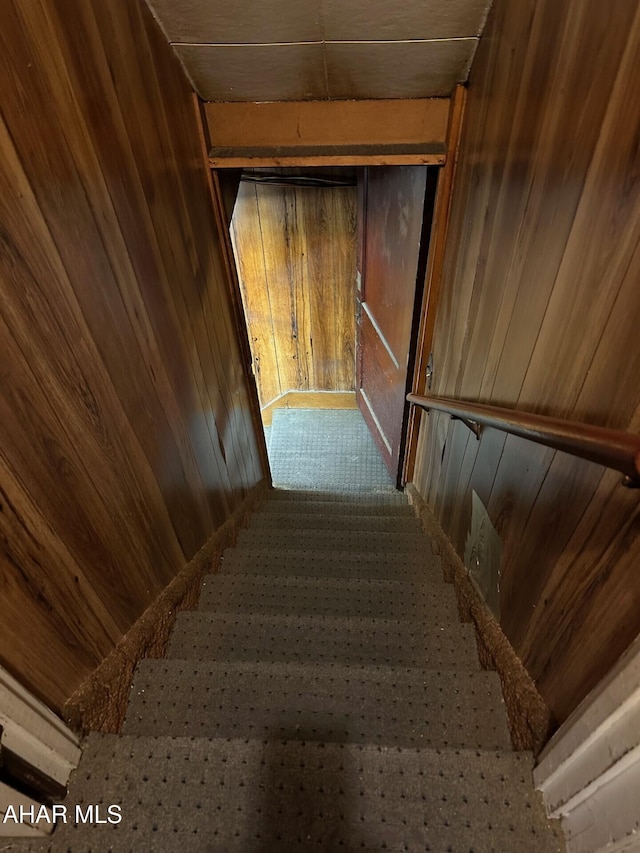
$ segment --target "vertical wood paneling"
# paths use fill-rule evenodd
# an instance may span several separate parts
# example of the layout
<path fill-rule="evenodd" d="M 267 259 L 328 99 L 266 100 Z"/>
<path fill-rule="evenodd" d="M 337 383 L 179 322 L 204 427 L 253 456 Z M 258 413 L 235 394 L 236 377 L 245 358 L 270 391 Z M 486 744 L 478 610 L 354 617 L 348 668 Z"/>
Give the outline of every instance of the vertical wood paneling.
<path fill-rule="evenodd" d="M 308 376 L 304 368 L 311 355 L 309 338 L 299 341 L 296 292 L 301 282 L 294 279 L 290 247 L 291 235 L 298 233 L 295 217 L 295 201 L 290 209 L 287 204 L 286 189 L 256 186 L 257 212 L 264 264 L 266 287 L 277 362 L 280 391 L 292 389 L 301 390 L 308 388 Z M 300 252 L 307 248 L 302 244 Z M 249 329 L 252 324 L 249 318 Z"/>
<path fill-rule="evenodd" d="M 3 584 L 3 617 L 0 623 L 0 640 L 3 649 L 10 649 L 16 643 L 15 632 L 34 633 L 33 642 L 26 642 L 21 649 L 20 666 L 38 673 L 38 691 L 44 695 L 65 698 L 60 683 L 61 673 L 64 678 L 69 670 L 69 657 L 73 656 L 75 666 L 89 670 L 108 653 L 120 636 L 122 630 L 102 602 L 97 591 L 78 561 L 0 457 L 0 535 L 3 546 L 2 574 Z M 45 649 L 39 638 L 43 636 L 59 638 L 59 642 L 49 642 Z M 42 666 L 42 654 L 46 654 L 47 667 Z M 37 538 L 30 532 L 37 529 L 39 533 Z"/>
<path fill-rule="evenodd" d="M 281 187 L 253 184 L 245 181 L 241 183 L 231 228 L 243 296 L 261 405 L 266 406 L 276 397 L 288 391 L 348 391 L 354 389 L 355 341 L 355 187 Z"/>
<path fill-rule="evenodd" d="M 247 325 L 255 375 L 261 404 L 280 395 L 280 380 L 267 281 L 258 213 L 256 186 L 241 183 L 236 203 L 231 233 L 246 318 L 251 318 Z M 236 227 L 235 222 L 254 222 L 254 229 Z M 244 282 L 252 282 L 253 287 L 247 288 Z"/>
<path fill-rule="evenodd" d="M 617 3 L 614 12 L 593 1 L 570 6 L 539 0 L 515 5 L 496 0 L 472 69 L 445 262 L 443 285 L 434 343 L 435 370 L 434 393 L 516 407 L 609 426 L 639 430 L 634 414 L 640 401 L 640 351 L 636 341 L 640 310 L 639 268 L 640 200 L 639 119 L 630 105 L 640 59 L 640 12 L 632 1 Z M 479 443 L 462 426 L 439 414 L 423 418 L 416 480 L 461 555 L 469 528 L 472 490 L 482 498 L 503 541 L 500 621 L 559 722 L 564 719 L 640 630 L 639 585 L 627 554 L 638 542 L 637 497 L 621 489 L 601 468 L 487 429 Z M 438 424 L 446 423 L 446 442 L 438 441 Z"/>
<path fill-rule="evenodd" d="M 0 11 L 0 89 L 3 95 L 0 128 L 0 308 L 1 536 L 3 615 L 0 625 L 0 662 L 57 709 L 263 476 L 219 237 L 216 228 L 190 88 L 144 3 L 52 2 L 9 0 Z"/>

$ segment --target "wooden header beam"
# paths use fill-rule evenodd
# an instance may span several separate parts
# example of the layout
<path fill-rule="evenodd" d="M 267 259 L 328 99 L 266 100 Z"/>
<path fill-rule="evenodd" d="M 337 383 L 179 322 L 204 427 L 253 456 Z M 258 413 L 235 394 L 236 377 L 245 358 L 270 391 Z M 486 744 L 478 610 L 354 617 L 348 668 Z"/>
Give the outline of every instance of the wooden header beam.
<path fill-rule="evenodd" d="M 254 166 L 333 165 L 442 165 L 446 159 L 446 147 L 450 99 L 446 98 L 405 100 L 329 101 L 250 103 L 241 102 L 205 103 L 204 108 L 211 145 L 210 162 L 213 167 L 241 168 Z"/>

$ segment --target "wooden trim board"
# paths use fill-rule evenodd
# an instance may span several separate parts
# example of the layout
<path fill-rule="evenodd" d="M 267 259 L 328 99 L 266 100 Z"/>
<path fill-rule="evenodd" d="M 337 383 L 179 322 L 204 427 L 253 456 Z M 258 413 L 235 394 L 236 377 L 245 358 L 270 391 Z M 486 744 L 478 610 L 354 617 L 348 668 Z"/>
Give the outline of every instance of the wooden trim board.
<path fill-rule="evenodd" d="M 623 843 L 624 839 L 635 830 L 640 776 L 640 635 L 615 666 L 584 700 L 555 734 L 543 752 L 534 773 L 537 788 L 541 790 L 548 814 L 552 817 L 562 817 L 567 839 L 567 849 L 576 853 L 590 853 L 606 847 L 611 841 Z M 633 799 L 629 802 L 629 792 L 635 792 Z"/>
<path fill-rule="evenodd" d="M 53 780 L 61 786 L 66 787 L 70 773 L 79 763 L 81 752 L 77 737 L 47 706 L 33 696 L 7 671 L 0 667 L 0 712 L 1 746 L 17 756 L 28 765 Z"/>
<path fill-rule="evenodd" d="M 270 487 L 270 480 L 265 478 L 252 489 L 238 509 L 229 517 L 143 614 L 112 651 L 66 703 L 63 709 L 63 717 L 73 729 L 81 732 L 96 731 L 107 733 L 118 733 L 124 720 L 133 673 L 138 660 L 144 657 L 163 658 L 177 610 L 195 609 L 199 598 L 201 581 L 204 574 L 216 572 L 223 550 L 234 543 L 239 529 L 246 524 L 251 514 Z"/>
<path fill-rule="evenodd" d="M 421 145 L 426 152 L 432 146 L 441 146 L 444 153 L 449 119 L 449 98 L 412 99 L 245 103 L 241 102 L 205 103 L 204 108 L 212 148 L 266 148 L 299 149 L 304 147 Z"/>
<path fill-rule="evenodd" d="M 43 805 L 9 786 L 5 782 L 0 782 L 0 838 L 35 837 L 43 838 L 52 834 L 54 827 L 54 820 L 51 810 Z M 24 821 L 15 821 L 14 816 L 20 815 L 20 808 L 27 815 L 34 814 L 34 820 L 27 816 Z M 43 808 L 48 816 L 38 821 L 37 818 Z M 9 812 L 10 807 L 13 811 Z"/>
<path fill-rule="evenodd" d="M 327 153 L 326 149 L 319 150 L 313 154 L 283 153 L 272 154 L 266 149 L 211 149 L 209 163 L 212 168 L 309 167 L 340 166 L 364 166 L 443 165 L 446 160 L 446 153 L 406 152 L 391 152 L 386 149 L 373 147 L 369 153 L 354 153 L 346 147 L 342 149 L 334 149 L 332 153 Z"/>
<path fill-rule="evenodd" d="M 547 741 L 552 724 L 550 711 L 516 653 L 469 578 L 466 568 L 418 490 L 413 483 L 408 483 L 405 490 L 411 504 L 432 542 L 434 552 L 441 555 L 445 579 L 453 583 L 456 592 L 461 620 L 474 622 L 480 660 L 483 667 L 497 672 L 501 680 L 513 745 L 515 750 L 531 750 L 536 756 Z"/>
<path fill-rule="evenodd" d="M 435 322 L 444 265 L 444 258 L 452 195 L 459 150 L 466 95 L 466 87 L 458 86 L 452 98 L 447 140 L 448 159 L 439 176 L 430 242 L 425 284 L 421 309 L 420 322 L 411 393 L 424 394 L 426 390 L 426 368 L 432 347 Z M 422 417 L 421 410 L 413 405 L 410 410 L 402 483 L 411 482 L 414 473 L 420 424 Z"/>
<path fill-rule="evenodd" d="M 271 401 L 262 409 L 261 413 L 264 426 L 270 426 L 272 422 L 273 410 L 280 408 L 319 409 L 357 409 L 356 396 L 354 391 L 339 392 L 331 391 L 288 391 Z"/>
<path fill-rule="evenodd" d="M 194 92 L 192 96 L 200 138 L 203 167 L 206 174 L 207 183 L 214 213 L 215 223 L 222 249 L 228 289 L 243 366 L 251 410 L 251 415 L 263 469 L 270 478 L 270 466 L 260 416 L 260 407 L 256 383 L 252 368 L 252 358 L 241 293 L 221 185 L 217 173 L 208 167 L 207 154 L 211 144 L 204 104 Z"/>

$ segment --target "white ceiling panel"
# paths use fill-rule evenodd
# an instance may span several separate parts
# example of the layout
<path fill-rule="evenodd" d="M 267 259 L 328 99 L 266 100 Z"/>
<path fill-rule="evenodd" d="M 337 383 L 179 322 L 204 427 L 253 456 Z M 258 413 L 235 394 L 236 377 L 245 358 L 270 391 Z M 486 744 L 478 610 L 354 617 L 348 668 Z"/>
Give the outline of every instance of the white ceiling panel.
<path fill-rule="evenodd" d="M 184 65 L 196 91 L 204 100 L 219 101 L 323 100 L 328 98 L 322 43 L 310 44 L 264 45 L 175 45 L 174 48 Z"/>
<path fill-rule="evenodd" d="M 169 41 L 173 43 L 206 44 L 256 44 L 313 41 L 323 41 L 320 19 L 319 0 L 215 0 L 147 0 L 148 4 L 159 21 Z"/>
<path fill-rule="evenodd" d="M 394 98 L 449 96 L 458 82 L 465 82 L 491 0 L 404 0 L 394 3 L 385 0 L 194 0 L 146 0 L 182 62 L 198 94 L 205 100 L 246 101 Z"/>
<path fill-rule="evenodd" d="M 404 0 L 392 3 L 387 0 L 322 0 L 324 37 L 325 41 L 366 41 L 446 39 L 470 37 L 477 38 L 483 27 L 490 0 Z"/>
<path fill-rule="evenodd" d="M 419 42 L 377 42 L 327 43 L 325 47 L 327 60 L 329 97 L 333 99 L 392 98 L 410 98 L 433 97 L 451 93 L 457 83 L 466 81 L 477 39 L 456 39 Z"/>

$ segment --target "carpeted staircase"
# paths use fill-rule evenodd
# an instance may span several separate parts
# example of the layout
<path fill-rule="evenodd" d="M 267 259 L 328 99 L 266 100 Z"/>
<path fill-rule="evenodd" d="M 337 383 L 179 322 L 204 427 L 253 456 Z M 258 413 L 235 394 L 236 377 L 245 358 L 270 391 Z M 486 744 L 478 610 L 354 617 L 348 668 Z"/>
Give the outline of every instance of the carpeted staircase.
<path fill-rule="evenodd" d="M 531 780 L 532 756 L 512 751 L 498 675 L 480 669 L 472 626 L 459 623 L 454 589 L 443 581 L 439 563 L 404 496 L 394 490 L 357 413 L 305 413 L 277 411 L 270 442 L 274 481 L 290 488 L 275 490 L 224 556 L 220 573 L 205 577 L 198 611 L 178 613 L 166 659 L 141 661 L 136 672 L 122 736 L 90 735 L 68 796 L 69 803 L 122 803 L 123 821 L 115 827 L 62 826 L 55 832 L 51 851 L 208 851 L 385 850 L 532 853 L 563 850 L 561 831 L 548 824 Z M 323 476 L 313 480 L 307 467 L 328 453 L 334 462 L 319 461 Z"/>

